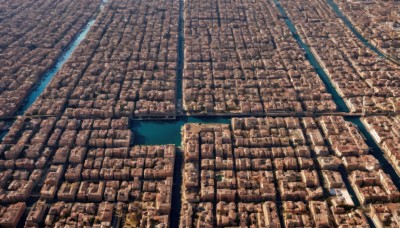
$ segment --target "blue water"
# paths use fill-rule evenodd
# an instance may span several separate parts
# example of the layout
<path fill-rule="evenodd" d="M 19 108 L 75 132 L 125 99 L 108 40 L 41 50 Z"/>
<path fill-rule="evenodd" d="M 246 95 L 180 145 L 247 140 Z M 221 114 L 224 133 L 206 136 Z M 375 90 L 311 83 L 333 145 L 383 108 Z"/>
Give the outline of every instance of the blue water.
<path fill-rule="evenodd" d="M 230 118 L 218 117 L 205 117 L 201 118 L 191 117 L 179 117 L 175 120 L 171 120 L 143 121 L 133 121 L 132 128 L 135 135 L 134 138 L 134 145 L 149 145 L 170 144 L 174 144 L 177 146 L 181 146 L 181 128 L 184 124 L 189 123 L 219 123 L 230 124 Z"/>
<path fill-rule="evenodd" d="M 278 0 L 274 0 L 275 3 L 281 15 L 285 17 L 284 20 L 286 24 L 289 28 L 291 32 L 301 48 L 305 51 L 306 55 L 306 57 L 314 68 L 317 73 L 325 85 L 327 89 L 328 93 L 332 95 L 333 100 L 337 106 L 337 110 L 341 112 L 348 112 L 350 111 L 346 105 L 343 99 L 336 90 L 332 84 L 328 76 L 321 66 L 318 61 L 314 55 L 311 51 L 307 44 L 305 44 L 298 34 L 296 29 L 292 21 L 290 20 L 285 11 L 280 4 Z"/>
<path fill-rule="evenodd" d="M 18 109 L 17 115 L 23 115 L 27 109 L 31 106 L 43 91 L 63 65 L 71 56 L 73 52 L 85 37 L 94 23 L 96 19 L 91 19 L 85 26 L 81 32 L 77 35 L 57 61 L 57 63 L 48 71 L 43 75 L 42 79 L 37 86 L 29 95 L 25 103 Z"/>
<path fill-rule="evenodd" d="M 356 125 L 361 133 L 364 135 L 367 144 L 372 150 L 371 154 L 378 160 L 381 165 L 383 170 L 389 175 L 398 189 L 400 189 L 400 179 L 395 170 L 389 162 L 384 156 L 384 154 L 382 150 L 370 134 L 365 125 L 361 122 L 360 118 L 347 117 L 346 120 Z M 336 13 L 343 21 L 345 24 L 362 43 L 367 47 L 374 52 L 379 56 L 383 58 L 387 56 L 380 51 L 373 45 L 369 43 L 369 41 L 362 36 L 342 12 L 341 12 L 336 3 L 331 0 L 327 0 L 328 3 Z"/>
<path fill-rule="evenodd" d="M 182 85 L 184 61 L 184 0 L 179 0 L 178 44 L 178 56 L 177 71 L 176 78 L 177 76 L 176 93 L 176 113 L 181 113 L 183 109 L 183 89 Z M 183 161 L 183 155 L 178 149 L 175 159 L 173 180 L 172 195 L 171 201 L 172 205 L 170 218 L 170 227 L 179 227 L 181 207 L 181 193 Z M 158 134 L 158 138 L 179 146 L 181 144 L 180 127 L 190 118 L 181 118 L 166 124 L 166 127 L 157 126 L 157 132 L 162 132 L 169 136 L 165 138 L 162 134 Z M 144 141 L 145 142 L 151 141 L 156 142 L 153 138 L 153 135 L 147 135 L 148 131 L 145 130 L 146 124 L 150 125 L 157 124 L 153 121 L 146 123 L 147 122 L 136 123 L 135 136 L 136 142 Z M 172 138 L 168 135 L 175 135 L 175 138 Z"/>
<path fill-rule="evenodd" d="M 1 131 L 0 132 L 0 143 L 4 137 L 9 131 L 10 130 L 3 130 Z"/>
<path fill-rule="evenodd" d="M 94 16 L 83 28 L 81 32 L 77 34 L 70 44 L 69 44 L 65 50 L 57 60 L 57 63 L 44 74 L 41 80 L 35 88 L 31 92 L 26 99 L 25 103 L 19 108 L 16 114 L 19 115 L 23 115 L 26 111 L 35 101 L 43 91 L 63 65 L 71 56 L 73 52 L 86 36 L 96 19 Z M 8 130 L 0 131 L 0 143 L 3 138 L 8 132 Z M 100 6 L 100 10 L 103 9 L 104 5 L 108 0 L 103 0 Z"/>
<path fill-rule="evenodd" d="M 360 206 L 360 203 L 352 186 L 349 180 L 348 174 L 345 169 L 344 167 L 340 167 L 339 170 L 341 174 L 341 176 L 348 191 L 354 204 L 356 207 Z"/>
<path fill-rule="evenodd" d="M 181 112 L 182 108 L 183 108 L 182 104 L 183 94 L 182 80 L 183 76 L 184 60 L 184 28 L 183 30 L 184 22 L 184 4 L 183 0 L 180 0 L 179 11 L 178 34 L 178 55 L 177 72 L 176 76 L 177 78 L 176 93 L 177 105 L 176 103 L 177 112 Z"/>
<path fill-rule="evenodd" d="M 365 136 L 367 145 L 372 149 L 372 150 L 371 154 L 378 160 L 381 165 L 383 170 L 389 175 L 398 189 L 400 189 L 400 179 L 395 170 L 389 162 L 384 156 L 384 154 L 380 147 L 378 145 L 370 134 L 367 129 L 361 121 L 360 118 L 347 117 L 344 119 L 356 125 L 361 133 Z"/>
<path fill-rule="evenodd" d="M 302 41 L 297 32 L 292 22 L 288 17 L 278 0 L 274 0 L 274 1 L 280 12 L 285 18 L 285 21 L 288 26 L 294 37 L 298 42 L 301 47 L 305 50 L 307 57 L 316 70 L 318 74 L 321 78 L 325 84 L 329 93 L 331 93 L 334 100 L 338 107 L 338 111 L 349 112 L 349 110 L 343 100 L 339 95 L 326 74 L 322 69 L 320 65 L 314 56 L 311 52 L 308 46 Z M 390 176 L 397 188 L 400 189 L 400 179 L 394 169 L 386 159 L 380 147 L 376 143 L 371 136 L 368 131 L 359 118 L 353 118 L 349 117 L 344 119 L 349 121 L 356 125 L 362 135 L 364 135 L 367 144 L 372 150 L 371 154 L 379 161 L 381 165 L 383 170 Z M 351 24 L 336 7 L 331 5 L 332 7 L 344 21 L 345 23 L 364 44 L 380 56 L 384 56 L 381 52 L 374 47 L 364 38 L 357 32 Z M 356 206 L 359 206 L 360 204 L 352 187 L 348 179 L 348 174 L 342 167 L 341 171 L 342 177 L 349 192 Z M 367 216 L 368 223 L 371 227 L 375 227 L 371 219 Z M 330 0 L 326 0 L 330 3 L 333 2 Z"/>
<path fill-rule="evenodd" d="M 353 33 L 362 43 L 370 49 L 381 57 L 384 58 L 386 58 L 385 54 L 384 54 L 375 47 L 374 45 L 370 44 L 368 40 L 361 35 L 358 31 L 352 24 L 348 19 L 340 10 L 338 6 L 335 2 L 331 0 L 327 0 L 327 2 L 336 13 L 338 16 Z"/>

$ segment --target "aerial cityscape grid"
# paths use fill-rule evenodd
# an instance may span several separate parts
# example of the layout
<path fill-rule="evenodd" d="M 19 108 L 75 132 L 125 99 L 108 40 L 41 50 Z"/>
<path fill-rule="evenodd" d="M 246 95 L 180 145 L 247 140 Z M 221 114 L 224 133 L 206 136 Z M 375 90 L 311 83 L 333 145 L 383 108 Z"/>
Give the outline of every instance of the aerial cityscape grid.
<path fill-rule="evenodd" d="M 119 227 L 168 228 L 249 227 L 253 228 L 338 227 L 400 227 L 400 2 L 396 0 L 0 0 L 0 227 Z"/>

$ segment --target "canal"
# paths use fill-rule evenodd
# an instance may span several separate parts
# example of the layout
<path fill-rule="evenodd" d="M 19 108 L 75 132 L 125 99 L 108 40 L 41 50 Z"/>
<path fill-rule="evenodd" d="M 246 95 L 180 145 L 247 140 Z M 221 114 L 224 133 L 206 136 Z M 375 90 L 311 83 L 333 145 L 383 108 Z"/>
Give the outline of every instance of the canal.
<path fill-rule="evenodd" d="M 345 117 L 345 120 L 349 121 L 356 125 L 360 132 L 365 138 L 366 143 L 372 150 L 372 154 L 380 163 L 383 169 L 386 173 L 390 175 L 396 186 L 400 189 L 400 179 L 394 169 L 385 157 L 381 149 L 376 143 L 364 125 L 359 117 Z M 285 21 L 289 27 L 296 40 L 298 41 L 302 48 L 304 48 L 307 54 L 312 65 L 316 64 L 315 67 L 320 68 L 318 61 L 314 58 L 308 46 L 305 44 L 297 33 L 296 29 L 294 25 L 279 2 L 279 0 L 274 0 L 281 14 L 285 17 Z M 335 6 L 333 9 L 339 14 L 345 18 L 348 25 L 352 27 L 354 31 L 358 33 L 362 39 L 360 39 L 366 46 L 370 45 L 365 38 L 362 37 L 354 28 L 351 24 L 343 15 L 339 10 L 336 4 L 333 3 L 332 0 L 326 0 Z M 332 94 L 334 98 L 336 97 L 335 92 L 337 93 L 331 82 L 328 77 L 328 79 L 326 82 L 327 86 L 333 89 Z M 347 106 L 339 100 L 338 105 L 340 110 L 343 105 L 347 107 L 342 110 L 344 112 L 348 112 Z M 337 102 L 336 98 L 334 102 Z M 321 75 L 324 76 L 324 74 Z"/>
<path fill-rule="evenodd" d="M 176 75 L 177 79 L 176 90 L 176 112 L 178 113 L 182 113 L 183 111 L 183 87 L 182 85 L 183 81 L 184 57 L 184 0 L 179 0 L 179 12 L 178 33 L 178 56 L 177 71 Z"/>
<path fill-rule="evenodd" d="M 280 13 L 284 18 L 286 24 L 290 30 L 294 38 L 295 38 L 299 45 L 305 52 L 306 57 L 314 68 L 317 73 L 325 85 L 329 94 L 331 94 L 334 101 L 337 106 L 338 111 L 343 112 L 349 112 L 349 110 L 343 99 L 336 90 L 329 78 L 327 74 L 323 69 L 314 55 L 310 49 L 307 44 L 305 44 L 298 34 L 297 30 L 292 22 L 281 5 L 278 0 L 274 0 L 275 4 L 277 7 Z"/>
<path fill-rule="evenodd" d="M 326 86 L 328 90 L 331 94 L 340 111 L 349 112 L 349 110 L 347 106 L 339 95 L 326 74 L 309 48 L 302 40 L 298 34 L 294 25 L 279 2 L 279 0 L 274 0 L 275 4 L 293 35 L 301 47 L 305 50 L 307 58 L 314 67 Z M 360 133 L 364 136 L 366 144 L 368 145 L 371 150 L 371 154 L 378 160 L 382 168 L 391 178 L 398 189 L 400 189 L 400 179 L 394 169 L 385 157 L 384 154 L 364 125 L 359 117 L 346 117 L 345 120 L 354 124 L 358 129 Z M 327 0 L 329 4 L 350 29 L 360 40 L 364 44 L 373 51 L 377 53 L 381 57 L 385 57 L 382 53 L 373 46 L 357 31 L 340 11 L 335 3 L 331 0 Z M 348 174 L 342 166 L 340 171 L 346 186 L 356 206 L 361 205 L 348 179 Z M 371 227 L 375 227 L 371 219 L 367 217 L 368 222 Z"/>
<path fill-rule="evenodd" d="M 351 31 L 363 44 L 378 55 L 379 57 L 386 58 L 386 55 L 384 54 L 380 51 L 365 38 L 360 33 L 352 24 L 349 20 L 340 10 L 337 4 L 332 0 L 326 0 L 327 2 L 335 12 L 337 15 Z"/>
<path fill-rule="evenodd" d="M 4 130 L 0 130 L 0 141 L 1 139 L 1 142 L 4 137 L 9 131 L 8 129 Z M 7 125 L 9 124 L 7 123 L 6 123 Z"/>
<path fill-rule="evenodd" d="M 57 60 L 55 65 L 46 72 L 42 77 L 42 78 L 32 91 L 30 93 L 26 99 L 23 105 L 17 111 L 16 115 L 23 115 L 28 109 L 36 100 L 44 90 L 64 64 L 71 56 L 74 51 L 83 40 L 96 20 L 96 17 L 100 11 L 104 8 L 104 4 L 109 0 L 103 0 L 97 12 L 93 14 L 93 15 L 89 20 L 83 27 L 81 31 L 77 34 L 75 36 L 68 46 L 64 50 Z M 8 129 L 0 131 L 0 141 L 2 141 L 3 137 L 8 133 Z M 6 121 L 7 125 L 11 126 L 14 121 Z"/>
<path fill-rule="evenodd" d="M 381 149 L 370 134 L 365 126 L 360 119 L 361 118 L 346 117 L 345 120 L 350 122 L 356 125 L 359 130 L 364 136 L 367 144 L 372 151 L 370 152 L 379 162 L 382 167 L 382 168 L 392 179 L 397 188 L 400 189 L 400 179 L 392 165 L 389 162 L 384 155 L 383 151 Z"/>
<path fill-rule="evenodd" d="M 135 135 L 134 140 L 134 145 L 150 145 L 173 144 L 181 148 L 181 129 L 185 123 L 215 123 L 230 124 L 231 117 L 177 117 L 177 120 L 154 120 L 132 121 L 131 128 Z M 52 68 L 44 75 L 42 80 L 28 97 L 26 103 L 18 110 L 18 115 L 23 115 L 28 108 L 30 107 L 60 69 L 65 62 L 69 59 L 73 52 L 86 36 L 96 19 L 92 18 L 74 39 L 57 61 L 56 65 Z M 325 85 L 328 91 L 332 96 L 340 112 L 350 112 L 344 101 L 331 82 L 328 76 L 310 49 L 299 36 L 295 27 L 280 4 L 278 0 L 274 0 L 279 11 L 285 18 L 285 22 L 300 46 L 305 52 L 307 58 Z M 182 86 L 182 77 L 184 65 L 184 0 L 180 0 L 179 12 L 178 35 L 178 54 L 176 96 L 177 102 L 177 112 L 181 112 L 182 106 L 183 89 Z M 171 227 L 178 227 L 179 220 L 182 176 L 182 172 L 183 158 L 182 153 L 178 148 L 177 152 L 174 170 L 174 180 L 172 200 L 171 223 Z M 368 145 L 372 149 L 372 153 L 380 162 L 384 171 L 390 175 L 398 188 L 400 183 L 399 177 L 384 156 L 378 145 L 375 143 L 363 124 L 361 123 L 360 118 L 346 118 L 346 120 L 354 123 L 365 137 Z M 352 188 L 348 181 L 347 174 L 343 169 L 342 171 L 346 184 L 357 205 L 359 204 Z M 1 139 L 7 132 L 0 132 Z M 369 44 L 364 38 L 366 45 Z"/>
<path fill-rule="evenodd" d="M 135 134 L 134 139 L 134 145 L 154 145 L 169 144 L 173 144 L 177 146 L 181 146 L 181 128 L 184 124 L 189 123 L 218 123 L 229 124 L 231 119 L 232 118 L 226 117 L 204 117 L 200 118 L 196 117 L 179 117 L 175 120 L 171 120 L 137 121 L 133 121 L 132 126 L 132 130 Z"/>
<path fill-rule="evenodd" d="M 95 18 L 92 18 L 84 27 L 80 33 L 76 35 L 76 36 L 70 44 L 58 59 L 56 64 L 48 71 L 43 75 L 42 79 L 32 92 L 28 96 L 25 103 L 18 109 L 17 115 L 23 115 L 27 110 L 35 101 L 44 90 L 51 81 L 55 75 L 61 68 L 66 61 L 70 58 L 73 52 L 86 36 L 94 22 L 95 22 Z"/>

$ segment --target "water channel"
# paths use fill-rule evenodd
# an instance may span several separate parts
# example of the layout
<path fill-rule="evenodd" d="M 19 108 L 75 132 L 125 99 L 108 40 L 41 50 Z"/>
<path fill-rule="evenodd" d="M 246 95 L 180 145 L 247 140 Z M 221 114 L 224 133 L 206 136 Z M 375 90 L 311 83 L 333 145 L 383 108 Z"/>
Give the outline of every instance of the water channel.
<path fill-rule="evenodd" d="M 56 64 L 48 71 L 44 75 L 42 79 L 32 92 L 28 96 L 25 103 L 18 109 L 17 115 L 23 115 L 27 110 L 35 101 L 44 90 L 51 81 L 55 75 L 61 68 L 66 61 L 70 58 L 73 52 L 76 48 L 86 36 L 95 21 L 94 17 L 86 24 L 80 33 L 76 35 L 76 38 L 71 42 L 67 48 L 58 59 Z"/>
<path fill-rule="evenodd" d="M 178 56 L 177 71 L 176 78 L 177 76 L 176 93 L 176 111 L 177 113 L 181 113 L 183 108 L 183 88 L 182 83 L 184 63 L 184 10 L 184 0 L 179 0 L 179 12 L 178 33 Z"/>
<path fill-rule="evenodd" d="M 385 157 L 384 154 L 379 146 L 375 141 L 369 132 L 366 127 L 362 122 L 360 118 L 347 117 L 344 119 L 356 125 L 359 130 L 364 136 L 366 140 L 367 145 L 372 149 L 371 153 L 380 163 L 384 171 L 389 174 L 397 188 L 400 189 L 400 179 L 398 175 L 395 170 Z M 328 4 L 335 12 L 338 16 L 351 31 L 364 45 L 372 51 L 376 53 L 379 57 L 386 58 L 388 57 L 380 51 L 373 45 L 369 43 L 367 39 L 363 37 L 347 18 L 340 10 L 337 4 L 332 0 L 326 0 Z"/>
<path fill-rule="evenodd" d="M 134 145 L 174 144 L 179 147 L 181 146 L 181 129 L 184 124 L 189 123 L 220 123 L 229 124 L 232 119 L 228 117 L 179 117 L 175 120 L 132 121 L 132 129 L 135 135 L 134 141 Z M 33 103 L 72 54 L 75 49 L 85 37 L 94 23 L 96 18 L 92 18 L 74 39 L 58 60 L 56 65 L 46 73 L 41 81 L 28 97 L 26 103 L 18 110 L 18 115 L 22 115 Z M 334 87 L 329 78 L 310 49 L 303 41 L 298 34 L 294 25 L 287 15 L 278 0 L 274 1 L 294 37 L 300 46 L 305 52 L 307 58 L 315 69 L 331 95 L 338 108 L 338 111 L 345 112 L 350 112 L 344 101 Z M 184 60 L 184 37 L 183 33 L 184 19 L 184 1 L 180 0 L 180 14 L 178 27 L 179 31 L 178 40 L 178 59 L 177 82 L 177 104 L 178 112 L 182 107 L 182 76 Z M 347 118 L 345 119 L 357 125 L 361 132 L 365 136 L 367 144 L 373 149 L 372 154 L 378 159 L 384 169 L 391 177 L 399 189 L 400 180 L 393 168 L 384 157 L 382 152 L 377 144 L 375 143 L 363 124 L 361 123 L 360 118 Z M 182 161 L 182 154 L 178 152 L 176 161 L 173 191 L 174 192 L 172 201 L 173 207 L 171 214 L 171 227 L 178 227 L 179 216 L 180 206 L 180 186 L 182 179 L 181 173 Z M 372 50 L 380 52 L 366 41 L 353 27 L 352 31 L 361 36 L 356 35 L 364 44 Z M 354 197 L 354 192 L 347 179 L 347 175 L 343 171 L 346 181 L 346 185 L 358 205 L 357 197 Z M 7 132 L 0 132 L 1 139 Z M 341 13 L 336 6 L 335 11 Z M 352 28 L 351 23 L 342 15 L 347 21 Z M 328 0 L 331 6 L 332 1 Z"/>
<path fill-rule="evenodd" d="M 350 117 L 346 117 L 345 120 L 350 122 L 356 125 L 359 130 L 365 138 L 365 140 L 368 146 L 372 149 L 371 153 L 379 162 L 382 167 L 382 168 L 392 179 L 397 188 L 400 189 L 400 179 L 392 165 L 389 162 L 384 155 L 383 151 L 381 149 L 370 134 L 365 126 L 360 119 L 361 118 Z"/>
<path fill-rule="evenodd" d="M 132 125 L 132 129 L 135 134 L 134 145 L 174 144 L 179 147 L 181 146 L 181 129 L 184 124 L 189 123 L 219 123 L 230 124 L 231 117 L 205 117 L 201 118 L 191 117 L 179 117 L 175 120 L 143 121 L 135 121 Z M 329 93 L 332 94 L 333 99 L 337 106 L 339 111 L 344 112 L 350 112 L 343 99 L 336 90 L 332 84 L 328 76 L 321 66 L 316 58 L 308 47 L 299 36 L 293 23 L 287 16 L 284 10 L 281 6 L 278 0 L 274 0 L 281 14 L 285 17 L 285 21 L 297 42 L 305 52 L 308 59 L 325 85 Z M 371 136 L 365 128 L 365 126 L 361 123 L 360 118 L 346 118 L 346 120 L 352 122 L 359 128 L 361 133 L 365 136 L 367 144 L 372 149 L 372 153 L 379 161 L 382 165 L 382 167 L 391 177 L 398 188 L 399 186 L 399 178 L 392 167 L 384 157 L 382 152 L 373 140 Z M 180 187 L 182 180 L 181 171 L 182 173 L 182 154 L 178 152 L 177 155 L 174 178 L 174 192 L 172 201 L 173 205 L 180 205 Z M 182 32 L 183 26 L 179 25 L 178 51 L 178 67 L 183 67 L 183 59 L 184 41 Z M 349 183 L 347 173 L 342 169 L 343 178 L 356 206 L 360 205 L 354 191 Z M 171 227 L 178 227 L 180 207 L 173 208 L 171 214 Z M 177 97 L 178 103 L 182 101 L 182 77 L 182 72 L 178 72 L 177 90 Z M 183 23 L 183 0 L 180 0 L 180 24 Z M 360 39 L 363 43 L 367 44 L 366 39 Z M 373 225 L 371 221 L 368 222 Z"/>
<path fill-rule="evenodd" d="M 189 123 L 220 123 L 229 124 L 231 119 L 232 118 L 226 117 L 200 117 L 202 118 L 194 117 L 179 117 L 175 120 L 136 121 L 134 121 L 132 125 L 132 129 L 135 135 L 134 142 L 135 145 L 151 145 L 170 144 L 174 144 L 177 146 L 181 146 L 181 128 L 184 124 Z"/>
<path fill-rule="evenodd" d="M 307 58 L 317 71 L 318 74 L 324 82 L 338 107 L 338 111 L 349 112 L 349 110 L 343 100 L 338 94 L 327 75 L 322 69 L 320 65 L 307 45 L 300 38 L 294 25 L 279 2 L 279 0 L 274 0 L 275 3 L 293 35 L 301 47 L 305 50 Z M 400 190 L 400 179 L 392 166 L 385 157 L 381 149 L 374 140 L 364 125 L 359 117 L 346 117 L 345 120 L 354 124 L 365 138 L 365 143 L 372 149 L 371 153 L 379 162 L 382 168 L 392 179 L 396 187 Z M 385 57 L 382 53 L 373 46 L 359 33 L 355 29 L 347 19 L 340 11 L 336 5 L 331 0 L 327 0 L 328 2 L 334 10 L 356 36 L 367 47 L 378 54 L 381 57 Z M 360 204 L 349 181 L 347 172 L 342 167 L 341 174 L 346 186 L 356 206 L 359 206 Z M 375 227 L 371 219 L 367 218 L 370 226 Z"/>
<path fill-rule="evenodd" d="M 30 93 L 23 104 L 19 108 L 16 114 L 19 115 L 23 115 L 28 109 L 36 100 L 44 90 L 64 64 L 71 56 L 74 51 L 83 40 L 86 36 L 92 26 L 95 22 L 97 13 L 103 9 L 104 5 L 108 0 L 103 0 L 100 6 L 98 11 L 94 14 L 84 26 L 81 31 L 77 34 L 59 57 L 56 62 L 56 64 L 45 73 L 40 81 Z M 8 132 L 8 130 L 2 130 L 0 133 L 0 143 L 3 138 Z M 11 126 L 14 121 L 6 121 L 7 125 Z"/>
<path fill-rule="evenodd" d="M 376 53 L 379 57 L 386 58 L 386 55 L 384 54 L 380 51 L 373 45 L 369 43 L 369 41 L 365 38 L 360 33 L 352 24 L 349 20 L 340 10 L 337 4 L 332 0 L 326 0 L 327 2 L 335 12 L 337 15 L 351 31 L 361 42 L 371 50 Z"/>
<path fill-rule="evenodd" d="M 359 117 L 346 117 L 345 119 L 350 122 L 351 122 L 357 126 L 359 130 L 364 136 L 366 140 L 367 145 L 371 148 L 373 152 L 372 154 L 379 160 L 381 164 L 383 169 L 391 176 L 395 183 L 398 188 L 400 188 L 400 179 L 392 167 L 383 155 L 382 151 L 361 121 Z M 317 68 L 320 68 L 320 64 L 318 62 L 314 57 L 308 46 L 303 42 L 297 33 L 296 29 L 283 8 L 280 4 L 278 0 L 274 0 L 281 14 L 285 17 L 285 21 L 289 27 L 295 38 L 301 46 L 306 52 L 312 65 Z M 360 41 L 372 50 L 375 51 L 377 49 L 373 50 L 373 46 L 370 45 L 365 38 L 364 38 L 358 33 L 347 19 L 345 24 L 349 26 L 351 30 L 357 32 L 356 37 L 360 38 Z M 338 106 L 340 111 L 348 112 L 347 106 L 343 103 L 346 108 L 342 109 L 341 101 L 344 100 L 340 97 L 335 99 L 335 94 L 333 94 L 333 98 Z M 328 77 L 327 85 L 329 88 L 329 85 L 336 91 L 333 87 Z M 343 15 L 336 6 L 333 10 L 338 11 L 338 15 Z M 332 0 L 326 0 L 329 2 L 333 3 Z M 319 74 L 320 76 L 324 76 L 324 74 Z"/>
<path fill-rule="evenodd" d="M 333 99 L 337 106 L 338 111 L 343 112 L 349 112 L 349 110 L 345 103 L 343 99 L 336 90 L 330 80 L 327 74 L 323 69 L 314 55 L 308 46 L 303 41 L 298 34 L 297 30 L 293 23 L 289 18 L 285 11 L 281 5 L 278 0 L 274 0 L 275 4 L 277 7 L 280 13 L 283 17 L 286 24 L 289 28 L 293 36 L 296 40 L 301 48 L 305 51 L 306 57 L 313 67 L 325 85 L 329 94 L 330 93 Z"/>

